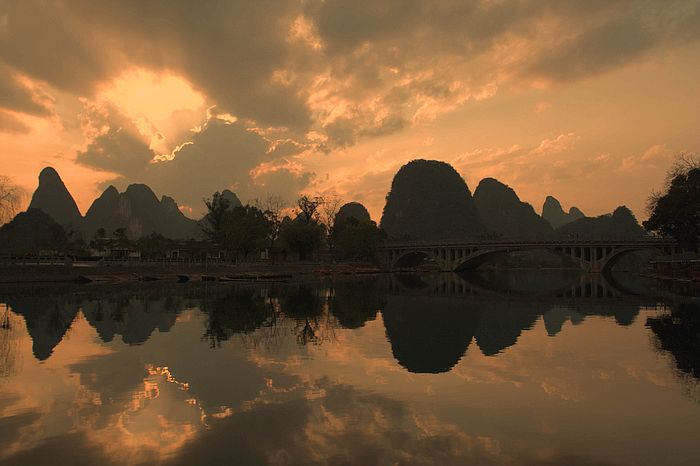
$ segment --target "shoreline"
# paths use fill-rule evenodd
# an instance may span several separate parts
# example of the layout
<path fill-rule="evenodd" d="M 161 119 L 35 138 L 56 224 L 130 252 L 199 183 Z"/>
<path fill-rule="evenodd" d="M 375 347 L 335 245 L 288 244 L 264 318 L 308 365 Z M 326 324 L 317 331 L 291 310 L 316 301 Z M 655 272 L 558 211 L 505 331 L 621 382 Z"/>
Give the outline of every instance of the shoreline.
<path fill-rule="evenodd" d="M 155 263 L 149 264 L 117 264 L 86 266 L 74 265 L 8 265 L 0 266 L 0 285 L 68 283 L 84 284 L 91 283 L 131 283 L 160 281 L 164 282 L 235 281 L 283 281 L 302 276 L 350 275 L 386 273 L 384 269 L 372 265 L 343 263 L 329 264 L 315 262 L 311 263 L 277 264 L 257 263 L 231 264 L 208 264 L 204 265 L 184 264 L 164 265 Z"/>

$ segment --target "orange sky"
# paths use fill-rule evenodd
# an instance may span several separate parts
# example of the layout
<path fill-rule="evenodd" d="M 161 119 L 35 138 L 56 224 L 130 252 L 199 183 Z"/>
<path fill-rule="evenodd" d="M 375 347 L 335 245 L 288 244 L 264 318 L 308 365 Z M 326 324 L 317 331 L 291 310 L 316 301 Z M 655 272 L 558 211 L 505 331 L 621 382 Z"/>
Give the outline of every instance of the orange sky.
<path fill-rule="evenodd" d="M 290 200 L 300 192 L 332 193 L 365 203 L 377 221 L 394 172 L 414 157 L 450 161 L 474 190 L 480 179 L 490 175 L 510 185 L 539 211 L 546 195 L 555 195 L 567 209 L 574 204 L 590 215 L 599 215 L 625 203 L 642 219 L 646 196 L 660 185 L 675 153 L 700 151 L 697 123 L 700 106 L 700 2 L 682 0 L 659 3 L 630 0 L 593 1 L 451 2 L 423 0 L 325 1 L 234 2 L 196 7 L 185 1 L 154 3 L 78 0 L 71 2 L 9 2 L 0 4 L 0 172 L 31 193 L 36 186 L 38 171 L 47 164 L 56 167 L 83 212 L 109 182 L 122 189 L 131 182 L 146 182 L 159 194 L 173 195 L 187 214 L 200 215 L 203 197 L 228 187 L 246 201 L 273 191 Z"/>

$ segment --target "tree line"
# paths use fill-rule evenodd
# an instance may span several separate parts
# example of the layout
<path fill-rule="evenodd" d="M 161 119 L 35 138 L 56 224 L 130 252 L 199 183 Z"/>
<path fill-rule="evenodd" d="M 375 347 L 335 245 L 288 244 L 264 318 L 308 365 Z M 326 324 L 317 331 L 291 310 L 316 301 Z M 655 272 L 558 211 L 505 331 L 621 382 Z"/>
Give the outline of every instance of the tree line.
<path fill-rule="evenodd" d="M 284 203 L 279 196 L 269 196 L 263 200 L 256 199 L 252 204 L 232 207 L 229 202 L 219 191 L 204 200 L 207 210 L 200 227 L 206 238 L 221 246 L 236 260 L 246 260 L 251 253 L 267 250 L 275 261 L 275 252 L 284 251 L 294 254 L 298 260 L 306 260 L 323 251 L 337 259 L 367 261 L 376 261 L 378 246 L 385 236 L 374 222 L 351 217 L 338 219 L 338 211 L 341 203 L 339 198 L 307 195 L 303 195 L 296 199 L 294 208 L 290 210 L 284 208 Z"/>

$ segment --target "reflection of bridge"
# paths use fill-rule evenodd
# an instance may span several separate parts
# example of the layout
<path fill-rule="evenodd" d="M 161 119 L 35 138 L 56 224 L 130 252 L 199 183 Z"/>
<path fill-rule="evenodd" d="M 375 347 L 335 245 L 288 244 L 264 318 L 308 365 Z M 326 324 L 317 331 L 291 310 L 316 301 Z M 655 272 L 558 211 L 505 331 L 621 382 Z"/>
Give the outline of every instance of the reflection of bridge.
<path fill-rule="evenodd" d="M 606 241 L 598 240 L 528 241 L 477 241 L 393 242 L 382 246 L 381 251 L 387 264 L 392 269 L 399 268 L 401 260 L 414 254 L 434 260 L 441 271 L 453 271 L 477 266 L 490 256 L 496 254 L 532 250 L 543 250 L 569 257 L 583 269 L 592 272 L 602 272 L 607 270 L 621 257 L 631 252 L 643 250 L 655 250 L 665 254 L 681 253 L 682 250 L 675 241 L 663 239 L 644 239 L 640 240 L 614 240 Z"/>
<path fill-rule="evenodd" d="M 639 301 L 640 297 L 609 280 L 602 274 L 588 274 L 584 273 L 562 283 L 551 283 L 549 289 L 535 290 L 515 290 L 507 287 L 502 288 L 479 276 L 465 276 L 453 273 L 441 273 L 428 275 L 406 274 L 392 274 L 387 283 L 387 291 L 392 294 L 403 295 L 453 297 L 457 298 L 488 297 L 531 300 L 553 299 L 559 301 L 597 301 L 614 300 L 619 301 L 630 297 L 635 301 Z M 657 302 L 652 299 L 649 304 Z"/>

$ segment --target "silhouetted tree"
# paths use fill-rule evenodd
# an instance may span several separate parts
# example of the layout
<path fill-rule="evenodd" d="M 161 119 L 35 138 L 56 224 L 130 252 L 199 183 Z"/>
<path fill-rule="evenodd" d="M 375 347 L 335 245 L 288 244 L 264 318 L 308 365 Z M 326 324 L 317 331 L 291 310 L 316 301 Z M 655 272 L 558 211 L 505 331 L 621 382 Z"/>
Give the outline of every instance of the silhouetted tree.
<path fill-rule="evenodd" d="M 221 244 L 230 251 L 234 252 L 236 256 L 242 255 L 244 261 L 251 252 L 264 248 L 266 244 L 269 232 L 269 223 L 263 212 L 259 209 L 253 206 L 246 205 L 224 212 L 221 219 Z"/>
<path fill-rule="evenodd" d="M 137 245 L 141 253 L 141 256 L 147 259 L 160 259 L 164 258 L 168 249 L 172 242 L 173 241 L 158 233 L 153 233 L 141 238 L 137 241 Z"/>
<path fill-rule="evenodd" d="M 298 218 L 307 225 L 313 222 L 319 223 L 319 207 L 324 204 L 324 199 L 319 196 L 313 196 L 303 195 L 297 199 L 298 214 Z"/>
<path fill-rule="evenodd" d="M 262 212 L 268 223 L 268 233 L 269 249 L 273 250 L 275 243 L 279 237 L 283 222 L 283 217 L 282 213 L 285 207 L 285 203 L 281 196 L 270 194 L 263 200 L 256 199 L 255 204 Z M 273 257 L 273 264 L 274 262 L 274 254 Z"/>
<path fill-rule="evenodd" d="M 321 220 L 325 227 L 326 233 L 326 240 L 330 251 L 333 252 L 335 248 L 335 234 L 334 236 L 336 218 L 342 201 L 340 197 L 336 195 L 323 197 L 323 203 L 321 206 Z"/>
<path fill-rule="evenodd" d="M 1 225 L 11 220 L 15 215 L 19 206 L 21 190 L 14 184 L 10 178 L 0 175 L 0 225 Z"/>
<path fill-rule="evenodd" d="M 335 225 L 334 235 L 336 247 L 335 252 L 338 259 L 355 260 L 375 261 L 377 257 L 378 248 L 380 244 L 386 237 L 385 233 L 377 227 L 375 222 L 371 221 L 360 221 L 353 217 L 350 217 Z"/>
<path fill-rule="evenodd" d="M 305 223 L 299 219 L 286 223 L 280 234 L 282 240 L 289 250 L 298 254 L 300 260 L 306 260 L 311 253 L 318 251 L 322 244 L 324 231 L 322 226 L 315 222 Z"/>
<path fill-rule="evenodd" d="M 649 220 L 643 222 L 644 229 L 672 237 L 684 246 L 692 249 L 697 246 L 700 233 L 700 159 L 696 156 L 681 154 L 669 172 L 665 192 L 652 194 L 649 200 L 648 207 L 650 214 Z"/>
<path fill-rule="evenodd" d="M 222 223 L 224 214 L 228 209 L 230 205 L 230 201 L 220 192 L 216 191 L 212 196 L 212 198 L 205 198 L 204 202 L 208 210 L 200 225 L 202 231 L 210 240 L 221 243 L 222 239 Z"/>

